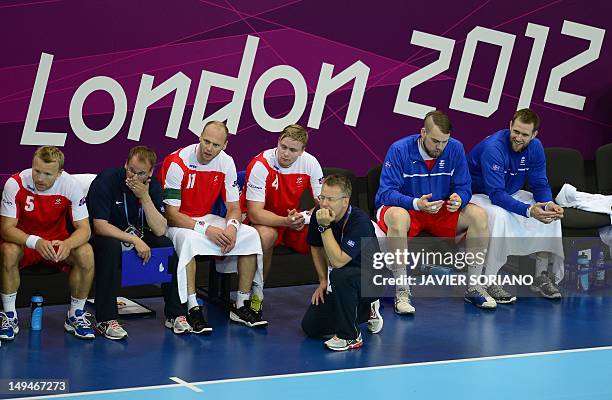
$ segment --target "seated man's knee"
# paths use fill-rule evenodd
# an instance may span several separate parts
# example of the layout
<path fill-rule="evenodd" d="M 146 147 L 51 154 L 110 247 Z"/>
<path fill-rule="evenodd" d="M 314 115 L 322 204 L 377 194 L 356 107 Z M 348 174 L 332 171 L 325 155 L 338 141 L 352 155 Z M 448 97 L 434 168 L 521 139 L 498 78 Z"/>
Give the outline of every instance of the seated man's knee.
<path fill-rule="evenodd" d="M 166 247 L 173 247 L 173 244 L 171 240 L 165 236 L 152 236 L 148 237 L 146 241 L 147 245 L 153 248 Z"/>
<path fill-rule="evenodd" d="M 308 337 L 317 338 L 321 336 L 321 326 L 319 314 L 319 307 L 323 307 L 320 305 L 311 305 L 307 310 L 302 319 L 301 323 L 301 327 L 303 331 Z"/>
<path fill-rule="evenodd" d="M 470 218 L 470 225 L 479 231 L 488 233 L 488 217 L 486 211 L 482 208 L 475 205 L 469 204 L 466 209 Z"/>
<path fill-rule="evenodd" d="M 92 246 L 96 249 L 96 253 L 102 253 L 122 251 L 121 240 L 113 237 L 105 236 L 101 236 L 95 235 L 91 241 Z"/>
<path fill-rule="evenodd" d="M 407 210 L 400 207 L 390 207 L 385 213 L 384 217 L 384 221 L 387 226 L 389 231 L 395 233 L 403 233 L 407 232 L 410 226 L 410 216 Z"/>
<path fill-rule="evenodd" d="M 12 243 L 5 242 L 0 245 L 0 254 L 2 261 L 2 268 L 6 270 L 18 268 L 19 262 L 23 256 L 23 249 L 19 245 Z"/>
<path fill-rule="evenodd" d="M 268 250 L 273 248 L 276 241 L 278 237 L 278 234 L 276 229 L 272 227 L 261 225 L 255 225 L 254 227 L 257 231 L 260 237 L 263 250 Z"/>
<path fill-rule="evenodd" d="M 74 266 L 83 270 L 88 271 L 93 271 L 94 267 L 94 254 L 92 246 L 88 243 L 86 243 L 74 249 L 73 248 L 74 260 Z"/>
<path fill-rule="evenodd" d="M 310 314 L 310 310 L 308 310 L 304 316 L 301 322 L 301 327 L 304 333 L 309 337 L 315 337 L 315 333 L 313 329 L 312 328 L 312 324 Z"/>

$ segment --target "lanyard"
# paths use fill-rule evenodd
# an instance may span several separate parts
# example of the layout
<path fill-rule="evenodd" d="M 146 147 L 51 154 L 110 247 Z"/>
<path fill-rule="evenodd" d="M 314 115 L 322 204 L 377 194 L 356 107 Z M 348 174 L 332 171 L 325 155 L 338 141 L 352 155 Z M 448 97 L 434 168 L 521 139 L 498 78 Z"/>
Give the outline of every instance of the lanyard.
<path fill-rule="evenodd" d="M 138 218 L 136 219 L 140 219 L 141 223 L 140 232 L 143 232 L 144 228 L 144 216 L 142 212 L 142 208 L 139 202 L 138 211 Z M 125 192 L 123 192 L 124 204 L 124 208 L 126 219 L 128 226 L 131 225 L 128 214 L 127 203 L 126 196 Z"/>
<path fill-rule="evenodd" d="M 344 230 L 345 228 L 352 210 L 352 206 L 350 204 L 348 208 L 346 214 L 345 212 L 344 220 L 341 231 L 341 236 L 340 245 L 343 241 Z"/>

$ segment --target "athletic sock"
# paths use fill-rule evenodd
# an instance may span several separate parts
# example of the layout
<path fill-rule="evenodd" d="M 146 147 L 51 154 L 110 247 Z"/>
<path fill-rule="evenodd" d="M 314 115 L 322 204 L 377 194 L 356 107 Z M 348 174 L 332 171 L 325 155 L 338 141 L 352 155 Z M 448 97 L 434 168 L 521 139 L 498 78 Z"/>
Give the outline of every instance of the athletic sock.
<path fill-rule="evenodd" d="M 192 294 L 189 294 L 188 297 L 187 306 L 188 310 L 190 310 L 194 307 L 200 306 L 199 305 L 197 301 L 197 297 L 195 293 Z"/>
<path fill-rule="evenodd" d="M 250 298 L 251 292 L 246 292 L 238 291 L 237 293 L 236 304 L 236 308 L 238 308 L 238 309 L 244 306 L 244 302 Z"/>
<path fill-rule="evenodd" d="M 70 307 L 69 314 L 70 317 L 74 317 L 75 315 L 76 310 L 83 310 L 85 306 L 86 300 L 87 299 L 78 299 L 74 297 L 71 296 L 71 303 Z"/>
<path fill-rule="evenodd" d="M 1 298 L 2 300 L 3 308 L 4 312 L 13 312 L 16 317 L 16 305 L 15 307 L 17 291 L 16 293 L 8 294 L 0 293 Z"/>
<path fill-rule="evenodd" d="M 540 276 L 543 272 L 547 272 L 548 268 L 548 255 L 540 256 L 538 253 L 536 256 L 535 273 L 536 277 Z"/>

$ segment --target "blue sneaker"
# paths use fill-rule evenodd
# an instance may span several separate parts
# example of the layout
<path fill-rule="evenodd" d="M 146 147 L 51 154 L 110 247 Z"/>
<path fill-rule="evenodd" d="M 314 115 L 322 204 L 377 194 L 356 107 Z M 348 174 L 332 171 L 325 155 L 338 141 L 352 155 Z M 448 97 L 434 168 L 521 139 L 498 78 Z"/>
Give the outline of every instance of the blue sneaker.
<path fill-rule="evenodd" d="M 464 298 L 465 301 L 474 305 L 479 308 L 492 309 L 496 308 L 497 304 L 495 300 L 491 297 L 483 287 L 479 286 L 472 286 L 467 288 Z"/>
<path fill-rule="evenodd" d="M 74 334 L 77 338 L 86 339 L 95 339 L 95 334 L 94 329 L 91 323 L 86 317 L 91 317 L 91 314 L 82 310 L 75 310 L 75 316 L 71 317 L 68 315 L 65 321 L 64 328 L 66 332 Z"/>
<path fill-rule="evenodd" d="M 14 312 L 0 312 L 0 339 L 5 340 L 14 340 L 15 336 L 19 331 L 18 322 L 18 318 Z"/>

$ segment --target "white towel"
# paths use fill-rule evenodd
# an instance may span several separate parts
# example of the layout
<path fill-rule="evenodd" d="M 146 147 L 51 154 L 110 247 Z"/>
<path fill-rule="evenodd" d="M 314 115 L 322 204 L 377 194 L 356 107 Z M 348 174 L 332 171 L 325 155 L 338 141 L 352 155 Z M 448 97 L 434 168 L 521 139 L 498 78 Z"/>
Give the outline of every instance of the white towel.
<path fill-rule="evenodd" d="M 221 252 L 220 247 L 207 238 L 205 235 L 190 229 L 172 227 L 168 229 L 166 236 L 172 240 L 177 253 L 179 257 L 179 261 L 177 269 L 177 280 L 180 299 L 183 304 L 187 301 L 187 287 L 186 266 L 193 257 L 197 255 L 226 256 L 226 259 L 236 259 L 229 256 L 248 255 L 257 254 L 257 270 L 255 275 L 254 282 L 263 286 L 263 263 L 261 243 L 258 232 L 252 227 L 242 224 L 237 233 L 236 245 L 229 253 L 225 254 Z M 201 218 L 196 218 L 219 228 L 225 229 L 226 223 L 224 218 L 211 214 L 209 214 Z M 236 262 L 233 263 L 233 271 L 231 262 L 222 262 L 216 270 L 225 272 L 236 272 Z M 223 270 L 226 266 L 229 270 Z"/>
<path fill-rule="evenodd" d="M 579 191 L 573 186 L 566 183 L 563 186 L 555 200 L 560 206 L 565 207 L 577 208 L 586 211 L 598 213 L 609 214 L 612 222 L 612 195 L 593 194 Z"/>
<path fill-rule="evenodd" d="M 508 256 L 513 255 L 517 256 L 526 255 L 538 252 L 547 252 L 552 253 L 553 270 L 557 283 L 561 281 L 564 275 L 564 256 L 562 240 L 561 222 L 557 220 L 549 224 L 542 223 L 534 218 L 527 218 L 510 212 L 498 206 L 492 204 L 488 196 L 483 194 L 475 194 L 470 201 L 485 209 L 488 216 L 489 232 L 491 236 L 487 253 L 485 274 L 497 274 L 506 261 Z M 520 190 L 511 196 L 519 201 L 529 204 L 535 204 L 533 196 L 530 192 Z"/>

